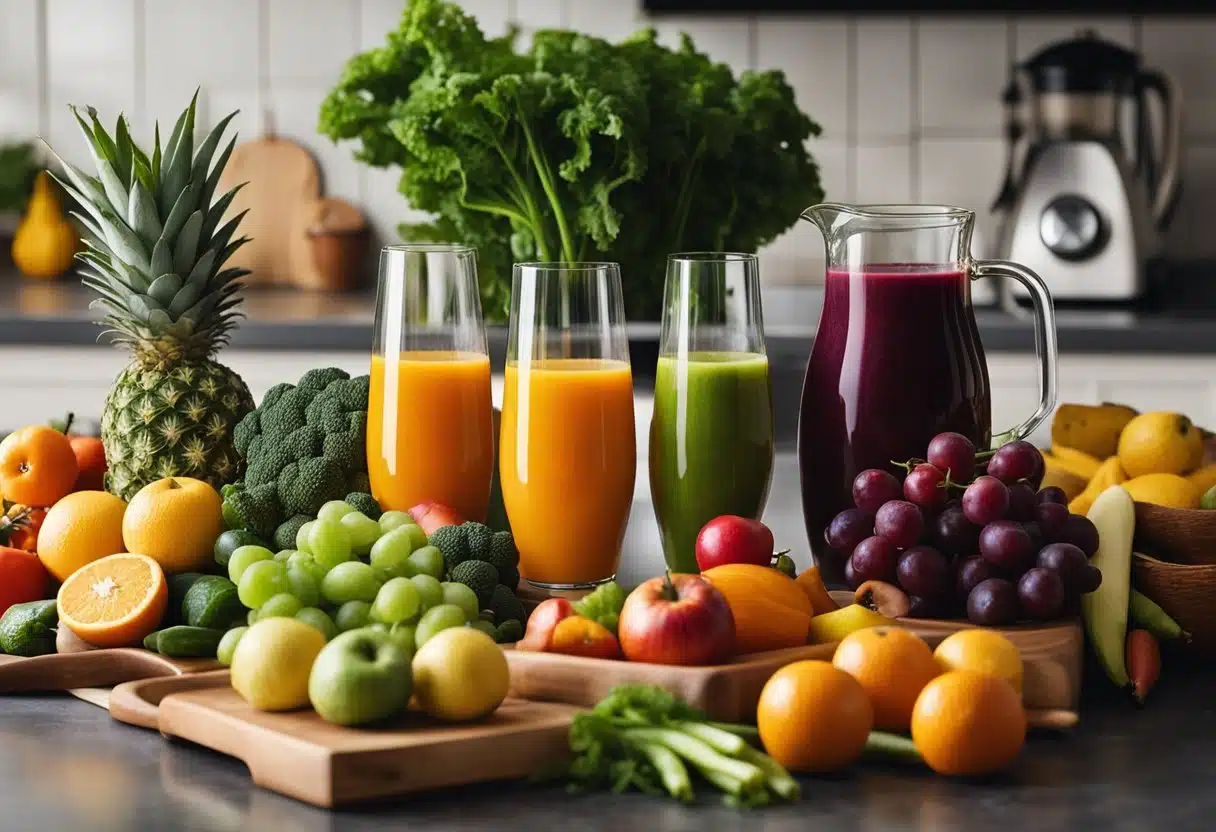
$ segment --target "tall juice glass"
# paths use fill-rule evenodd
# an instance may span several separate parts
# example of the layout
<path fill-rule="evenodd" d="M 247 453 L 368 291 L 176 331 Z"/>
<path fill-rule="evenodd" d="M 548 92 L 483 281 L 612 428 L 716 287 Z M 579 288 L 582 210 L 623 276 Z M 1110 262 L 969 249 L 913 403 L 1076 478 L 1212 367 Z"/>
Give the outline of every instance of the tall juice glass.
<path fill-rule="evenodd" d="M 714 517 L 730 514 L 759 519 L 766 503 L 773 465 L 774 435 L 769 368 L 764 345 L 757 258 L 750 254 L 709 253 L 673 254 L 668 260 L 660 349 L 655 380 L 654 412 L 650 430 L 649 469 L 652 496 L 668 567 L 675 572 L 698 572 L 694 544 L 701 528 Z"/>
<path fill-rule="evenodd" d="M 388 246 L 381 253 L 367 431 L 368 470 L 373 494 L 386 510 L 406 510 L 429 499 L 447 505 L 468 520 L 485 521 L 489 499 L 494 459 L 490 367 L 478 290 L 475 250 L 469 247 L 445 245 Z"/>
<path fill-rule="evenodd" d="M 619 270 L 615 263 L 553 264 L 517 264 L 514 269 L 500 441 L 500 477 L 504 503 L 520 556 L 520 574 L 532 584 L 549 589 L 590 587 L 614 578 L 632 501 L 636 469 L 636 442 L 632 385 Z"/>

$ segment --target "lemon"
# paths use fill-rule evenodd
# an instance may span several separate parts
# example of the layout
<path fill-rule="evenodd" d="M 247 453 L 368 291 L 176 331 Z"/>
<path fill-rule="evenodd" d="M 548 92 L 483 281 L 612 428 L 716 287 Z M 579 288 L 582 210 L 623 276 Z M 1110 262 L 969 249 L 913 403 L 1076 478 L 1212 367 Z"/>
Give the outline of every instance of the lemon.
<path fill-rule="evenodd" d="M 214 543 L 224 529 L 221 496 L 211 485 L 201 480 L 184 477 L 169 477 L 148 484 L 131 499 L 123 520 L 122 531 L 127 550 L 146 554 L 157 561 L 167 574 L 204 570 L 214 562 Z"/>
<path fill-rule="evenodd" d="M 1143 475 L 1127 481 L 1122 484 L 1136 502 L 1149 503 L 1170 508 L 1185 509 L 1198 509 L 1202 494 L 1193 482 L 1184 477 L 1175 474 L 1155 473 Z"/>
<path fill-rule="evenodd" d="M 1197 468 L 1203 459 L 1203 440 L 1200 430 L 1184 415 L 1171 412 L 1152 412 L 1136 416 L 1124 428 L 1119 438 L 1117 455 L 1124 472 L 1132 479 L 1148 474 L 1184 474 Z"/>
<path fill-rule="evenodd" d="M 413 659 L 414 693 L 418 705 L 431 716 L 448 721 L 463 721 L 477 719 L 494 712 L 505 698 L 509 684 L 509 667 L 502 649 L 485 633 L 470 627 L 456 627 L 443 630 L 426 641 Z"/>
<path fill-rule="evenodd" d="M 942 641 L 933 654 L 944 671 L 969 670 L 1001 678 L 1009 682 L 1020 696 L 1023 690 L 1024 667 L 1018 648 L 1004 635 L 994 630 L 976 628 L 958 631 Z"/>
<path fill-rule="evenodd" d="M 326 643 L 324 635 L 314 627 L 292 618 L 275 617 L 259 621 L 250 627 L 240 639 L 231 661 L 231 685 L 254 708 L 269 711 L 291 710 L 309 705 L 308 685 L 313 662 Z"/>

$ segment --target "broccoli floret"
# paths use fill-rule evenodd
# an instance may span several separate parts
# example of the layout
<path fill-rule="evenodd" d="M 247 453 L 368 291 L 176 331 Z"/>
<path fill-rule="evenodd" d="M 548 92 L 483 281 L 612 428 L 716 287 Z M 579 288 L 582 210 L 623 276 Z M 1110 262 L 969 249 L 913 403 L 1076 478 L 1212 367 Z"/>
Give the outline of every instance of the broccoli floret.
<path fill-rule="evenodd" d="M 322 448 L 322 456 L 337 462 L 342 466 L 344 472 L 352 468 L 360 467 L 360 462 L 365 462 L 366 447 L 365 440 L 348 431 L 344 431 L 336 433 L 327 433 L 324 438 Z"/>
<path fill-rule="evenodd" d="M 353 492 L 347 494 L 344 499 L 346 503 L 369 518 L 378 520 L 382 513 L 381 505 L 368 493 Z"/>
<path fill-rule="evenodd" d="M 510 619 L 499 624 L 496 629 L 496 641 L 502 644 L 518 642 L 524 636 L 524 626 L 521 620 L 514 619 Z"/>
<path fill-rule="evenodd" d="M 461 524 L 467 541 L 470 559 L 480 560 L 490 562 L 497 567 L 491 560 L 491 551 L 494 532 L 486 526 L 476 522 L 469 521 Z"/>
<path fill-rule="evenodd" d="M 321 455 L 324 436 L 315 428 L 307 425 L 292 432 L 287 438 L 283 445 L 293 460 Z"/>
<path fill-rule="evenodd" d="M 370 480 L 366 471 L 359 470 L 350 474 L 347 483 L 347 487 L 351 492 L 364 493 L 370 493 L 371 489 Z"/>
<path fill-rule="evenodd" d="M 280 383 L 270 388 L 263 397 L 259 406 L 259 410 L 266 410 L 274 407 L 284 393 L 293 389 L 292 385 L 288 383 Z"/>
<path fill-rule="evenodd" d="M 254 438 L 260 434 L 259 412 L 255 410 L 245 415 L 233 429 L 233 442 L 238 453 L 244 458 L 248 459 L 250 445 Z"/>
<path fill-rule="evenodd" d="M 451 571 L 450 580 L 463 584 L 474 590 L 477 596 L 480 605 L 483 609 L 489 605 L 495 588 L 498 583 L 498 574 L 496 569 L 489 563 L 479 560 L 467 560 L 455 566 Z"/>
<path fill-rule="evenodd" d="M 253 436 L 249 443 L 244 457 L 246 461 L 257 458 L 261 455 L 262 449 L 265 444 L 265 439 L 260 433 Z"/>
<path fill-rule="evenodd" d="M 324 390 L 333 383 L 350 379 L 349 374 L 338 368 L 320 368 L 307 371 L 299 380 L 298 387 L 320 391 Z"/>
<path fill-rule="evenodd" d="M 329 500 L 340 498 L 344 492 L 345 475 L 341 465 L 335 460 L 323 456 L 305 459 L 295 463 L 291 463 L 283 469 L 277 485 L 280 504 L 286 513 L 316 515 L 322 505 Z"/>
<path fill-rule="evenodd" d="M 438 528 L 429 537 L 429 544 L 438 548 L 444 557 L 445 571 L 451 573 L 456 566 L 470 558 L 467 538 L 463 526 L 455 525 Z"/>
<path fill-rule="evenodd" d="M 274 484 L 285 466 L 297 458 L 285 445 L 270 443 L 259 455 L 248 462 L 245 475 L 245 485 L 251 487 L 266 484 Z"/>
<path fill-rule="evenodd" d="M 347 429 L 348 421 L 336 401 L 328 397 L 318 397 L 306 410 L 306 416 L 307 424 L 327 434 L 342 432 Z"/>
<path fill-rule="evenodd" d="M 509 532 L 496 532 L 493 536 L 489 554 L 485 559 L 495 566 L 502 575 L 515 570 L 518 565 L 519 555 L 512 536 Z"/>
<path fill-rule="evenodd" d="M 278 551 L 294 549 L 298 531 L 305 523 L 309 522 L 315 518 L 302 514 L 297 514 L 280 524 L 275 531 L 273 541 Z"/>
<path fill-rule="evenodd" d="M 489 603 L 489 608 L 494 614 L 495 623 L 502 623 L 509 619 L 522 620 L 525 615 L 522 604 L 511 587 L 499 583 L 493 590 Z"/>
<path fill-rule="evenodd" d="M 261 412 L 262 434 L 264 438 L 268 435 L 284 439 L 292 432 L 306 425 L 304 410 L 307 405 L 304 392 L 297 389 L 293 389 L 282 394 L 275 406 L 271 409 Z"/>
<path fill-rule="evenodd" d="M 230 527 L 244 529 L 252 532 L 257 536 L 269 539 L 273 534 L 278 524 L 279 508 L 275 493 L 275 486 L 271 484 L 235 491 L 223 503 L 223 514 Z"/>
<path fill-rule="evenodd" d="M 348 413 L 355 412 L 364 412 L 368 409 L 370 397 L 370 378 L 366 375 L 336 383 L 334 387 L 333 396 L 343 411 Z"/>

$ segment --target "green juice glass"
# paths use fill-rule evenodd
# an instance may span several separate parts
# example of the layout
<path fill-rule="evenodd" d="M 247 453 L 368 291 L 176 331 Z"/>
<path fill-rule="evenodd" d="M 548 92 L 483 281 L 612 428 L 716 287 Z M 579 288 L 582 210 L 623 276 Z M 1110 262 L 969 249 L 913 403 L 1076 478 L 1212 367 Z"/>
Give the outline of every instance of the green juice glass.
<path fill-rule="evenodd" d="M 667 565 L 673 572 L 698 573 L 694 544 L 701 528 L 713 518 L 728 514 L 760 519 L 766 503 L 773 468 L 774 436 L 770 372 L 764 343 L 757 258 L 748 254 L 700 252 L 671 255 L 668 260 L 663 315 L 649 447 L 649 471 L 652 497 Z"/>

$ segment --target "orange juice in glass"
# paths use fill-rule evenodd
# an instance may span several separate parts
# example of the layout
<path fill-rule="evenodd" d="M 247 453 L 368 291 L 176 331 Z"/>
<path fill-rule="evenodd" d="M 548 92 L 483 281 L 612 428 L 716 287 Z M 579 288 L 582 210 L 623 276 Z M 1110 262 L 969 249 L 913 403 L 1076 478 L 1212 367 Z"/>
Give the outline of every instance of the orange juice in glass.
<path fill-rule="evenodd" d="M 474 250 L 464 246 L 408 245 L 387 247 L 382 251 L 376 317 L 376 340 L 371 363 L 367 442 L 368 469 L 373 495 L 385 510 L 405 510 L 430 499 L 451 507 L 466 519 L 484 522 L 489 499 L 494 458 L 490 368 L 478 293 Z"/>
<path fill-rule="evenodd" d="M 586 264 L 523 264 L 515 265 L 500 439 L 499 469 L 504 503 L 520 558 L 520 573 L 532 584 L 548 589 L 587 588 L 614 578 L 633 497 L 636 463 L 633 394 L 619 273 L 615 263 Z"/>

